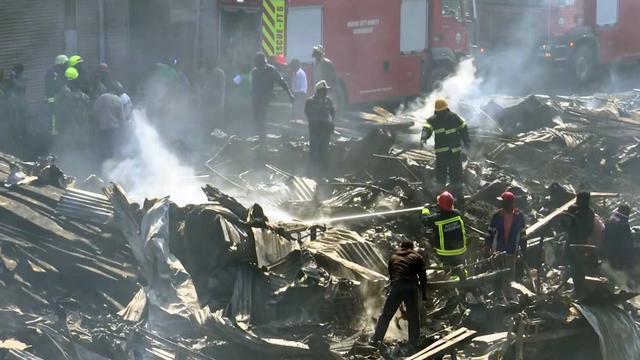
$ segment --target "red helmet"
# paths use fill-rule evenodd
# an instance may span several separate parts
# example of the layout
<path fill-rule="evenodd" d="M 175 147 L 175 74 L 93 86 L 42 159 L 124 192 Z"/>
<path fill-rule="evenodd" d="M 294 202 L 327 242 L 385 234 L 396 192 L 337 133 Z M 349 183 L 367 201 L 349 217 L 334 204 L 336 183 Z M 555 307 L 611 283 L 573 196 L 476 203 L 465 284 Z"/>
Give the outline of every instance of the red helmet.
<path fill-rule="evenodd" d="M 453 210 L 454 198 L 452 194 L 447 191 L 443 191 L 437 198 L 437 204 L 440 208 L 444 210 L 451 211 Z"/>
<path fill-rule="evenodd" d="M 285 66 L 287 65 L 287 60 L 284 54 L 279 54 L 274 57 L 275 62 L 280 65 Z"/>
<path fill-rule="evenodd" d="M 514 203 L 516 199 L 514 194 L 511 192 L 507 192 L 509 191 L 502 193 L 502 195 L 496 199 L 508 202 Z"/>

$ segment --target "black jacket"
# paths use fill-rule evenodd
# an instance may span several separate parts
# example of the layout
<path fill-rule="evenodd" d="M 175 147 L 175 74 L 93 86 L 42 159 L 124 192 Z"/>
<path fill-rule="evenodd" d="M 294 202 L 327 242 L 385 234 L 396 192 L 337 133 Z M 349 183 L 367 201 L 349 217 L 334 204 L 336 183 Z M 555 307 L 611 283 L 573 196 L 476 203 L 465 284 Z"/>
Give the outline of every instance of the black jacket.
<path fill-rule="evenodd" d="M 414 282 L 419 280 L 423 296 L 426 295 L 426 285 L 427 281 L 426 274 L 426 265 L 423 257 L 414 250 L 410 249 L 399 249 L 391 257 L 388 264 L 388 268 L 391 284 L 405 281 L 408 282 Z"/>
<path fill-rule="evenodd" d="M 253 68 L 251 72 L 252 82 L 252 97 L 254 101 L 260 101 L 262 102 L 267 101 L 271 98 L 274 86 L 277 82 L 286 92 L 290 93 L 290 90 L 287 84 L 275 67 L 266 63 L 264 67 L 257 68 Z"/>
<path fill-rule="evenodd" d="M 310 136 L 320 133 L 329 134 L 333 131 L 333 122 L 335 115 L 335 110 L 332 101 L 327 97 L 322 98 L 314 96 L 306 100 L 305 107 L 305 114 L 309 123 Z"/>
<path fill-rule="evenodd" d="M 436 153 L 447 152 L 459 152 L 462 145 L 468 146 L 470 142 L 467 125 L 461 117 L 449 110 L 445 110 L 436 113 L 426 121 L 423 127 L 422 134 L 423 141 L 426 141 L 433 133 L 435 136 L 435 144 L 434 148 Z"/>

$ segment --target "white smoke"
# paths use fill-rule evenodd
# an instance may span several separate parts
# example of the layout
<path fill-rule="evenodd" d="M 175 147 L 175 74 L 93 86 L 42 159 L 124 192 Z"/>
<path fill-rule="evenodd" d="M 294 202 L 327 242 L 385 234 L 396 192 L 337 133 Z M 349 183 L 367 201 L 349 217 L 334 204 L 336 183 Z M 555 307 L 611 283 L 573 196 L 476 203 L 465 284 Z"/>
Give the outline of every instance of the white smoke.
<path fill-rule="evenodd" d="M 170 196 L 172 201 L 181 206 L 188 204 L 196 204 L 205 202 L 206 198 L 200 187 L 204 185 L 195 177 L 195 171 L 181 162 L 163 143 L 157 131 L 150 123 L 145 110 L 136 109 L 133 113 L 135 128 L 131 142 L 135 142 L 138 149 L 134 156 L 124 159 L 110 160 L 103 164 L 103 173 L 107 176 L 108 180 L 116 182 L 123 186 L 129 195 L 136 201 L 140 202 L 146 198 Z M 126 147 L 133 147 L 131 143 Z"/>
<path fill-rule="evenodd" d="M 440 89 L 430 93 L 425 99 L 420 99 L 410 111 L 413 116 L 419 119 L 426 119 L 433 115 L 435 101 L 440 98 L 446 99 L 451 109 L 456 111 L 461 101 L 479 95 L 480 89 L 481 79 L 476 76 L 476 68 L 472 58 L 463 60 L 459 63 L 454 74 L 451 75 L 444 80 Z"/>

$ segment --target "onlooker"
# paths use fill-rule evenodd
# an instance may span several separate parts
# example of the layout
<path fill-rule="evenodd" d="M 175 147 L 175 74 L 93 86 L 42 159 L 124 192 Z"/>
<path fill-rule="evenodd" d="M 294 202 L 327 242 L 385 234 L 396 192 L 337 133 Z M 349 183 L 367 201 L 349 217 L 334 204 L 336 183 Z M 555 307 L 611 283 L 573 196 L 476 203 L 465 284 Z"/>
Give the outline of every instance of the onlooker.
<path fill-rule="evenodd" d="M 307 90 L 308 86 L 306 72 L 300 67 L 300 60 L 294 59 L 291 63 L 292 76 L 291 79 L 291 87 L 294 97 L 292 109 L 292 120 L 298 120 L 303 118 L 304 114 L 304 107 L 307 95 Z"/>
<path fill-rule="evenodd" d="M 309 124 L 309 162 L 312 178 L 319 180 L 324 178 L 328 178 L 329 166 L 329 153 L 330 137 L 334 130 L 334 126 L 335 110 L 332 102 L 328 96 L 329 87 L 325 81 L 321 81 L 315 86 L 315 95 L 306 101 L 304 110 Z"/>
<path fill-rule="evenodd" d="M 97 130 L 97 134 L 96 145 L 98 145 L 98 154 L 100 163 L 115 156 L 119 147 L 119 140 L 121 136 L 122 126 L 125 118 L 124 107 L 121 98 L 109 90 L 98 98 L 93 105 L 93 117 Z"/>
<path fill-rule="evenodd" d="M 332 61 L 325 57 L 325 51 L 323 45 L 318 45 L 313 48 L 312 56 L 315 60 L 314 73 L 313 72 L 314 79 L 313 79 L 316 83 L 322 80 L 326 81 L 330 87 L 335 87 L 337 82 L 337 76 L 336 69 Z"/>
<path fill-rule="evenodd" d="M 291 100 L 293 101 L 293 95 L 286 82 L 278 72 L 273 65 L 268 64 L 264 53 L 257 53 L 254 59 L 255 67 L 251 70 L 252 88 L 252 103 L 253 117 L 256 131 L 260 141 L 260 147 L 264 152 L 266 149 L 266 113 L 271 99 L 273 95 L 273 89 L 276 82 L 288 93 Z"/>
<path fill-rule="evenodd" d="M 99 96 L 108 91 L 109 75 L 110 71 L 108 65 L 105 63 L 100 63 L 97 69 L 93 75 L 91 83 L 91 93 L 90 95 L 92 99 L 96 100 Z"/>
<path fill-rule="evenodd" d="M 510 284 L 515 278 L 518 255 L 523 259 L 526 252 L 526 243 L 524 240 L 524 233 L 526 225 L 524 215 L 515 207 L 516 199 L 513 193 L 509 192 L 504 192 L 499 199 L 501 202 L 501 208 L 493 214 L 489 227 L 489 232 L 486 240 L 486 244 L 490 252 L 502 252 L 506 253 L 508 266 L 511 270 L 510 276 L 503 278 L 502 289 L 503 295 L 511 296 Z"/>
<path fill-rule="evenodd" d="M 226 77 L 225 73 L 218 65 L 218 59 L 214 56 L 205 61 L 204 67 L 199 70 L 199 75 L 196 81 L 196 87 L 205 128 L 208 134 L 215 126 L 220 127 L 224 124 L 226 89 Z"/>
<path fill-rule="evenodd" d="M 608 220 L 605 225 L 603 244 L 602 248 L 604 257 L 608 260 L 610 264 L 614 269 L 629 272 L 633 269 L 635 262 L 633 239 L 629 223 L 629 218 L 631 211 L 630 205 L 624 204 L 617 208 Z"/>
<path fill-rule="evenodd" d="M 16 64 L 11 70 L 9 74 L 7 93 L 10 109 L 9 133 L 13 143 L 12 150 L 17 155 L 22 157 L 25 153 L 25 149 L 27 137 L 27 111 L 26 88 L 26 80 L 24 77 L 24 66 L 21 64 Z"/>

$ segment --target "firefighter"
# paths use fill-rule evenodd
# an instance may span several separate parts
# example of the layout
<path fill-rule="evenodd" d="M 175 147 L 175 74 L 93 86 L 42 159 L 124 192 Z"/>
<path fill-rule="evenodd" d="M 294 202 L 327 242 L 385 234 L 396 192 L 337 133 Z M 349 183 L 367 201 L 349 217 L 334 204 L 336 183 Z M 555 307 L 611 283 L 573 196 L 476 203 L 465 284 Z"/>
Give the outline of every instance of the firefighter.
<path fill-rule="evenodd" d="M 326 81 L 330 87 L 336 87 L 337 77 L 336 69 L 332 61 L 325 57 L 325 51 L 323 45 L 318 45 L 313 47 L 312 57 L 315 59 L 315 64 L 313 70 L 313 76 L 316 83 L 322 80 Z"/>
<path fill-rule="evenodd" d="M 251 70 L 252 88 L 252 107 L 254 124 L 260 140 L 260 146 L 263 151 L 266 150 L 266 113 L 271 99 L 273 95 L 273 89 L 276 82 L 288 93 L 288 96 L 292 102 L 294 97 L 287 83 L 274 67 L 267 63 L 266 56 L 260 52 L 255 55 L 254 61 L 255 67 Z"/>
<path fill-rule="evenodd" d="M 437 196 L 437 206 L 433 214 L 429 207 L 425 206 L 422 212 L 426 227 L 434 233 L 431 242 L 432 246 L 435 250 L 436 254 L 445 267 L 456 267 L 465 263 L 465 256 L 467 248 L 467 239 L 464 221 L 460 212 L 454 209 L 454 198 L 452 194 L 446 191 Z"/>
<path fill-rule="evenodd" d="M 90 100 L 88 96 L 81 90 L 79 80 L 79 73 L 74 67 L 68 67 L 64 75 L 68 82 L 60 90 L 55 98 L 57 127 L 60 135 L 55 144 L 58 152 L 73 151 L 84 151 L 84 146 L 88 144 L 89 140 L 89 133 L 88 110 Z"/>
<path fill-rule="evenodd" d="M 424 259 L 419 253 L 414 250 L 414 245 L 412 241 L 403 241 L 400 245 L 400 247 L 390 258 L 388 265 L 390 284 L 388 295 L 384 305 L 382 313 L 377 322 L 374 334 L 370 341 L 371 345 L 378 346 L 383 339 L 388 328 L 390 322 L 400 305 L 404 302 L 407 312 L 407 317 L 409 325 L 409 342 L 414 348 L 418 346 L 420 332 L 419 293 L 421 293 L 423 300 L 426 300 L 426 264 Z"/>
<path fill-rule="evenodd" d="M 56 113 L 55 98 L 56 95 L 65 84 L 65 72 L 68 66 L 69 59 L 66 55 L 63 54 L 56 56 L 54 65 L 46 72 L 44 84 L 45 84 L 45 93 L 48 111 L 49 125 L 48 123 L 50 135 L 56 135 L 57 133 L 55 113 Z"/>
<path fill-rule="evenodd" d="M 470 142 L 467 126 L 464 120 L 458 115 L 450 110 L 445 99 L 438 99 L 435 103 L 435 110 L 434 115 L 427 120 L 424 125 L 422 130 L 421 141 L 424 145 L 433 134 L 435 138 L 434 150 L 436 154 L 436 162 L 435 167 L 437 184 L 442 188 L 446 187 L 448 177 L 453 193 L 458 199 L 458 204 L 461 209 L 464 209 L 463 181 L 463 168 L 462 163 L 463 159 L 462 146 L 468 149 Z"/>
<path fill-rule="evenodd" d="M 330 137 L 334 129 L 335 110 L 332 102 L 327 95 L 330 88 L 326 81 L 322 80 L 315 85 L 315 94 L 305 102 L 305 112 L 309 125 L 309 158 L 310 166 L 313 178 L 320 179 L 326 176 L 329 169 L 329 147 Z"/>
<path fill-rule="evenodd" d="M 82 90 L 85 94 L 89 95 L 91 90 L 90 81 L 89 77 L 85 70 L 84 65 L 84 61 L 82 57 L 78 55 L 74 55 L 69 58 L 68 64 L 70 68 L 74 68 L 78 73 L 78 77 L 74 80 L 76 85 L 73 85 Z"/>

